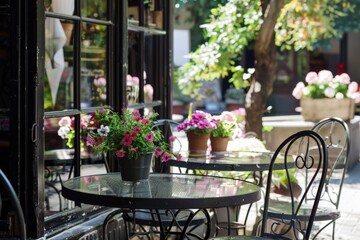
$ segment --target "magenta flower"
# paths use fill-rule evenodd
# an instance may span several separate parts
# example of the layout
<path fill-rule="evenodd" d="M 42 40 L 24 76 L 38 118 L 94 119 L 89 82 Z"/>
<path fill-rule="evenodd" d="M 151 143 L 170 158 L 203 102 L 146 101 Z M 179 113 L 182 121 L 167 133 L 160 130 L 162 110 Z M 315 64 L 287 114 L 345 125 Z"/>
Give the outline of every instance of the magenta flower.
<path fill-rule="evenodd" d="M 125 146 L 130 146 L 132 144 L 132 140 L 133 140 L 131 136 L 126 136 L 122 139 L 121 143 Z"/>
<path fill-rule="evenodd" d="M 158 148 L 155 149 L 155 154 L 157 157 L 162 156 L 160 155 L 164 152 L 163 151 L 162 149 L 158 147 Z"/>
<path fill-rule="evenodd" d="M 164 153 L 161 158 L 162 162 L 165 162 L 171 159 L 171 155 L 167 153 Z"/>
<path fill-rule="evenodd" d="M 120 158 L 126 157 L 125 156 L 126 151 L 125 153 L 125 151 L 121 149 L 122 150 L 117 150 L 116 152 L 116 156 Z"/>
<path fill-rule="evenodd" d="M 149 120 L 145 118 L 141 120 L 143 122 L 141 123 L 145 125 L 149 123 Z"/>
<path fill-rule="evenodd" d="M 141 131 L 141 127 L 137 126 L 136 127 L 135 126 L 133 130 L 136 134 L 137 133 Z"/>
<path fill-rule="evenodd" d="M 153 142 L 154 138 L 154 135 L 151 133 L 150 133 L 146 135 L 146 141 L 149 142 Z"/>
<path fill-rule="evenodd" d="M 172 135 L 172 136 L 169 137 L 169 141 L 174 142 L 176 139 L 176 137 Z"/>

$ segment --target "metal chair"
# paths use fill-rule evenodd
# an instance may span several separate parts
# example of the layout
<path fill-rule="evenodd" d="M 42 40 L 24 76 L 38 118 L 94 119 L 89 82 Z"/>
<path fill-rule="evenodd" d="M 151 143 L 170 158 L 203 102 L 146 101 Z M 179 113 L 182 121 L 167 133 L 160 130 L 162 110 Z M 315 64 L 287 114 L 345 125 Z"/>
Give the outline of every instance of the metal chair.
<path fill-rule="evenodd" d="M 17 220 L 18 224 L 18 228 L 20 232 L 20 239 L 22 240 L 26 240 L 26 227 L 25 220 L 21 206 L 17 196 L 11 184 L 6 176 L 0 168 L 0 179 L 1 185 L 6 191 L 9 198 L 11 204 L 15 211 L 16 215 L 16 219 L 12 223 L 6 222 L 5 224 L 8 228 L 12 227 L 11 225 L 15 223 Z M 2 202 L 3 199 L 0 193 L 0 214 L 1 212 Z"/>
<path fill-rule="evenodd" d="M 318 210 L 316 221 L 328 221 L 325 225 L 321 227 L 313 237 L 315 238 L 328 226 L 332 224 L 333 225 L 332 234 L 332 239 L 335 239 L 335 221 L 340 218 L 340 211 L 338 210 L 344 178 L 346 173 L 350 150 L 350 136 L 348 127 L 345 121 L 339 118 L 327 118 L 320 121 L 314 126 L 312 130 L 318 132 L 323 138 L 326 144 L 328 151 L 329 165 L 328 163 L 327 177 L 325 183 L 324 191 L 321 198 Z M 311 202 L 312 198 L 307 200 Z"/>
<path fill-rule="evenodd" d="M 328 163 L 327 149 L 323 138 L 316 132 L 309 130 L 305 130 L 292 135 L 282 142 L 273 155 L 268 173 L 266 185 L 265 201 L 263 209 L 263 216 L 261 222 L 259 222 L 259 236 L 232 236 L 212 238 L 218 240 L 255 239 L 277 238 L 280 239 L 309 239 L 319 203 L 326 179 L 326 171 Z M 272 191 L 275 185 L 273 178 L 273 169 L 275 160 L 283 162 L 287 178 L 286 181 L 289 192 L 287 199 L 290 203 L 284 207 L 283 202 L 277 200 L 274 196 L 278 195 Z M 304 188 L 300 197 L 296 198 L 293 192 L 293 183 L 290 181 L 289 174 L 290 169 L 296 169 L 297 173 L 303 176 L 307 174 L 308 178 L 307 186 Z M 310 205 L 306 203 L 307 196 L 316 192 L 313 204 Z M 309 218 L 306 218 L 306 224 L 304 224 L 303 213 L 305 212 L 309 213 Z M 306 171 L 311 168 L 313 171 Z"/>

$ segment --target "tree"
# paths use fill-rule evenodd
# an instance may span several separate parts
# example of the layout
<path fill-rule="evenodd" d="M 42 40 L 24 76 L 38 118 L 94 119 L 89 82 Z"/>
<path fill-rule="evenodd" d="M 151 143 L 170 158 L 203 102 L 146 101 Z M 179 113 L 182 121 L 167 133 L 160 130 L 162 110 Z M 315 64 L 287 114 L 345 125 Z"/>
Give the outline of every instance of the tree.
<path fill-rule="evenodd" d="M 347 1 L 341 0 L 230 0 L 224 5 L 220 5 L 216 8 L 211 10 L 211 15 L 208 23 L 203 25 L 206 31 L 206 42 L 198 47 L 195 51 L 189 54 L 190 62 L 180 67 L 181 77 L 178 83 L 183 92 L 188 95 L 199 98 L 198 91 L 204 81 L 231 76 L 230 80 L 237 89 L 247 84 L 248 90 L 246 98 L 246 131 L 252 131 L 262 137 L 262 118 L 267 98 L 272 91 L 276 65 L 276 47 L 289 50 L 293 48 L 296 52 L 301 49 L 313 50 L 319 42 L 323 42 L 335 37 L 340 38 L 345 31 L 359 27 L 359 13 L 360 4 L 358 0 Z M 253 47 L 255 60 L 254 64 L 255 70 L 254 74 L 250 77 L 251 72 L 239 64 L 243 56 L 244 49 Z M 343 21 L 347 18 L 351 21 Z"/>

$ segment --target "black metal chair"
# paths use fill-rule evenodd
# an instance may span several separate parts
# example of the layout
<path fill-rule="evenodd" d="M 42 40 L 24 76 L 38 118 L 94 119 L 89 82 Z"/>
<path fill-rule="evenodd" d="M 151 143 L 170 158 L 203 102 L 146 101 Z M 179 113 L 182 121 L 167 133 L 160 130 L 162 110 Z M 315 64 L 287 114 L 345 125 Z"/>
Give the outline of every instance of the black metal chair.
<path fill-rule="evenodd" d="M 315 221 L 327 221 L 327 223 L 321 227 L 313 237 L 315 238 L 328 226 L 332 224 L 333 225 L 332 234 L 332 239 L 335 239 L 335 221 L 340 218 L 340 212 L 338 209 L 341 196 L 341 193 L 348 162 L 350 150 L 350 136 L 348 127 L 345 121 L 339 118 L 327 118 L 320 121 L 311 129 L 317 132 L 324 138 L 328 151 L 329 165 L 328 163 L 327 177 L 325 184 L 324 191 L 321 198 L 317 214 Z M 312 198 L 307 200 L 311 202 Z"/>
<path fill-rule="evenodd" d="M 26 240 L 26 228 L 25 219 L 23 213 L 23 211 L 17 196 L 10 182 L 6 176 L 0 168 L 0 177 L 1 187 L 4 188 L 7 193 L 6 196 L 8 196 L 10 202 L 16 214 L 16 219 L 14 219 L 12 223 L 6 222 L 4 223 L 7 227 L 9 231 L 11 226 L 12 229 L 12 224 L 18 224 L 19 234 L 20 234 L 19 238 L 22 240 Z M 0 192 L 0 212 L 1 214 L 1 210 L 3 199 Z M 1 225 L 3 225 L 4 224 L 2 222 Z"/>
<path fill-rule="evenodd" d="M 262 220 L 259 223 L 259 236 L 232 236 L 213 238 L 219 240 L 252 239 L 265 239 L 269 238 L 288 239 L 309 239 L 324 185 L 326 180 L 326 171 L 328 163 L 327 149 L 323 138 L 316 132 L 309 130 L 305 130 L 292 135 L 282 142 L 275 152 L 272 158 L 267 178 Z M 273 168 L 275 160 L 283 162 L 285 171 L 286 181 L 289 193 L 287 199 L 291 204 L 283 206 L 283 202 L 276 199 L 277 194 L 272 191 L 275 186 L 273 179 Z M 300 197 L 296 198 L 293 192 L 293 184 L 290 180 L 289 175 L 290 169 L 295 169 L 298 174 L 302 173 L 304 177 L 308 175 L 308 185 L 304 188 Z M 314 201 L 311 205 L 306 203 L 307 197 L 315 192 L 314 186 L 316 186 L 316 192 Z M 305 225 L 302 217 L 304 212 L 309 213 L 309 218 L 307 218 Z M 313 171 L 306 171 L 311 168 Z"/>

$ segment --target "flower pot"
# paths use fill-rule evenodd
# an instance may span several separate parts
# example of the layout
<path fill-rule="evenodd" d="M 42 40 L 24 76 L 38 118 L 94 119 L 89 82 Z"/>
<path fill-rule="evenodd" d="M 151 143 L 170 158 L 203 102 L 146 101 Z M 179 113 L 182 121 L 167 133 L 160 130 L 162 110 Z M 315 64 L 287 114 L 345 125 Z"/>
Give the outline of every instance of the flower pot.
<path fill-rule="evenodd" d="M 301 113 L 305 121 L 318 121 L 324 118 L 331 117 L 338 117 L 346 121 L 352 119 L 354 116 L 355 108 L 355 104 L 353 99 L 347 98 L 343 99 L 327 98 L 314 99 L 308 98 L 300 98 Z"/>
<path fill-rule="evenodd" d="M 192 131 L 189 131 L 186 133 L 187 135 L 189 146 L 189 153 L 192 154 L 206 154 L 206 153 L 208 146 L 208 141 L 210 137 L 210 133 L 197 135 Z"/>
<path fill-rule="evenodd" d="M 137 182 L 138 181 L 147 180 L 149 177 L 150 169 L 153 156 L 153 153 L 147 153 L 149 154 L 142 155 L 137 159 L 133 159 L 125 157 L 123 158 L 119 158 L 117 159 L 120 167 L 120 171 L 122 180 L 125 181 Z"/>
<path fill-rule="evenodd" d="M 223 137 L 225 138 L 219 137 L 215 137 L 211 136 L 210 138 L 211 142 L 211 148 L 213 152 L 225 152 L 227 149 L 228 143 L 230 139 L 229 137 Z"/>

